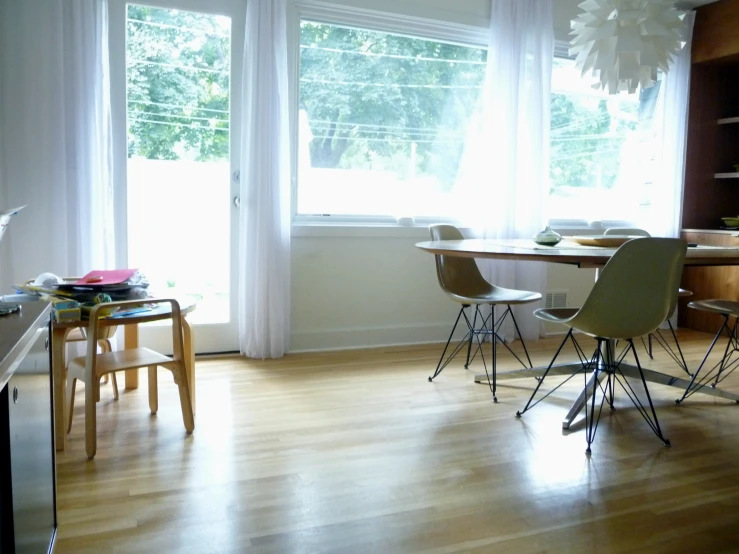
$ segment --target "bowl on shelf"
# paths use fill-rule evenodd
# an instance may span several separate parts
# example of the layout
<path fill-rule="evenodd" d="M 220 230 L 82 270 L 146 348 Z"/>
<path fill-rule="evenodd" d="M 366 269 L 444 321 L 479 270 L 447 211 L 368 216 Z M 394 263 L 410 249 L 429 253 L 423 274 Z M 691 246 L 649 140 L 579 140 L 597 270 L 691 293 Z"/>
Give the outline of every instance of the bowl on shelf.
<path fill-rule="evenodd" d="M 721 218 L 722 221 L 725 227 L 739 227 L 739 216 L 735 216 L 737 217 L 725 217 Z"/>

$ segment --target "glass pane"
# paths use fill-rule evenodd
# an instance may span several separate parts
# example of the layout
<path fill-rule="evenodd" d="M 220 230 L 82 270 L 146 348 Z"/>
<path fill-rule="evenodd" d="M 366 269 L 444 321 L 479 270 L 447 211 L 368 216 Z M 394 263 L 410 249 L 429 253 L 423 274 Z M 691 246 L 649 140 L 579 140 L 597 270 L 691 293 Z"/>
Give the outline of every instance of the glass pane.
<path fill-rule="evenodd" d="M 444 214 L 448 195 L 454 183 L 465 141 L 468 123 L 480 96 L 485 75 L 486 50 L 360 29 L 354 29 L 302 20 L 300 43 L 300 95 L 298 193 L 297 210 L 298 214 L 326 214 L 404 216 L 431 216 Z"/>
<path fill-rule="evenodd" d="M 589 80 L 583 77 L 572 59 L 554 58 L 552 86 L 551 155 L 551 179 L 549 215 L 552 219 L 623 220 L 638 221 L 640 213 L 645 213 L 651 202 L 651 189 L 655 142 L 652 121 L 659 84 L 632 94 L 609 95 L 604 91 L 593 89 Z"/>
<path fill-rule="evenodd" d="M 231 19 L 226 17 L 131 4 L 127 6 L 127 68 L 128 161 L 127 172 L 128 248 L 129 266 L 140 268 L 150 280 L 150 288 L 156 295 L 171 296 L 195 295 L 199 306 L 189 319 L 194 323 L 215 323 L 229 321 L 230 230 L 229 106 Z"/>

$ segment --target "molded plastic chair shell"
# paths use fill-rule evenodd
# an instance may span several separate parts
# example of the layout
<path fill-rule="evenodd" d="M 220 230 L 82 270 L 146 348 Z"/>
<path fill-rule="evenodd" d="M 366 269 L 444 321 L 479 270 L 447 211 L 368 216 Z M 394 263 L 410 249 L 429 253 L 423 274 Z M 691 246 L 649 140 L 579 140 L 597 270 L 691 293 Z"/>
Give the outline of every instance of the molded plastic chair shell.
<path fill-rule="evenodd" d="M 438 281 L 441 287 L 453 300 L 465 304 L 486 304 L 490 303 L 511 304 L 522 304 L 541 300 L 542 294 L 528 291 L 503 288 L 491 284 L 482 276 L 474 259 L 470 258 L 435 255 Z M 462 240 L 465 238 L 455 226 L 443 224 L 429 226 L 430 233 L 433 240 Z"/>
<path fill-rule="evenodd" d="M 592 336 L 614 339 L 630 339 L 653 332 L 670 314 L 676 302 L 677 292 L 687 249 L 687 243 L 681 239 L 663 238 L 641 238 L 626 242 L 619 248 L 604 268 L 584 304 L 574 316 L 562 318 L 553 310 L 551 314 L 545 309 L 536 310 L 535 314 L 542 319 L 562 323 Z"/>

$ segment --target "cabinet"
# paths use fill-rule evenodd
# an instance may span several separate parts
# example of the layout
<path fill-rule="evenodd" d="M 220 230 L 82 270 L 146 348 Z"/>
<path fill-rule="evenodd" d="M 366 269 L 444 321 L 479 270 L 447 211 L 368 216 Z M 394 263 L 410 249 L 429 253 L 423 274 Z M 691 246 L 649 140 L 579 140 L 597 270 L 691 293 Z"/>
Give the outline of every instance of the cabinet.
<path fill-rule="evenodd" d="M 739 215 L 739 174 L 733 166 L 739 163 L 739 0 L 721 0 L 697 8 L 693 38 L 684 195 L 682 217 L 683 227 L 687 229 L 719 229 L 722 217 Z"/>
<path fill-rule="evenodd" d="M 52 550 L 56 529 L 55 461 L 54 456 L 50 345 L 49 308 L 46 303 L 24 303 L 21 313 L 0 317 L 0 382 L 4 386 L 0 392 L 0 553 L 46 554 Z"/>

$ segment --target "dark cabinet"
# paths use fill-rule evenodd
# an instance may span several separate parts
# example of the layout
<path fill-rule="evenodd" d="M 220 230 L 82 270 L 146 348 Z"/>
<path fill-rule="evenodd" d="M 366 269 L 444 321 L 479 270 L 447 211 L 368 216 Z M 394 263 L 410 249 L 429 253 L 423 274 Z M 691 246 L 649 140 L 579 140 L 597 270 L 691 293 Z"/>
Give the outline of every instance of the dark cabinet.
<path fill-rule="evenodd" d="M 48 314 L 34 322 L 25 336 L 25 341 L 11 364 L 7 382 L 0 393 L 0 534 L 0 552 L 22 554 L 47 554 L 52 548 L 56 527 L 55 468 L 53 437 L 49 332 Z M 0 333 L 5 322 L 0 319 Z"/>

